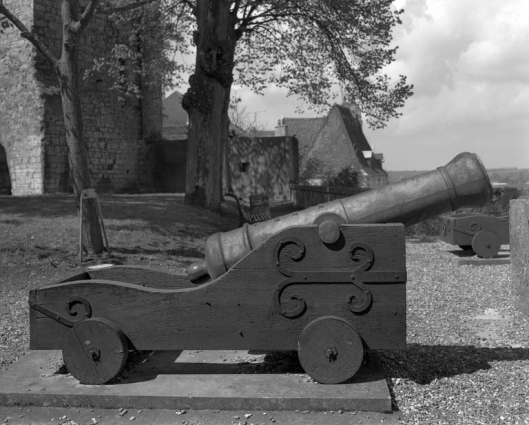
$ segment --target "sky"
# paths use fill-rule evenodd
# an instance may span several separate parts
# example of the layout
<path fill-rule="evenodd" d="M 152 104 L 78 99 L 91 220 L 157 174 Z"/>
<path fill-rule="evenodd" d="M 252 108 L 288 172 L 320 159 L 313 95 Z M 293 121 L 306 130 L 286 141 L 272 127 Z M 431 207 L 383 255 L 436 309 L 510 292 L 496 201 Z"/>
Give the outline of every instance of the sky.
<path fill-rule="evenodd" d="M 385 170 L 430 170 L 447 163 L 460 152 L 472 152 L 478 154 L 487 169 L 508 167 L 529 168 L 529 0 L 396 0 L 395 5 L 406 10 L 401 17 L 403 24 L 394 29 L 394 45 L 399 46 L 395 61 L 383 71 L 390 76 L 406 75 L 409 83 L 414 85 L 414 94 L 399 111 L 403 116 L 390 120 L 385 129 L 371 130 L 364 122 L 364 132 L 374 151 L 385 155 Z M 315 117 L 298 98 L 286 97 L 286 90 L 270 86 L 262 96 L 252 94 L 248 89 L 234 87 L 249 112 L 263 128 L 273 129 L 280 117 Z M 297 106 L 307 110 L 302 114 L 295 113 Z"/>

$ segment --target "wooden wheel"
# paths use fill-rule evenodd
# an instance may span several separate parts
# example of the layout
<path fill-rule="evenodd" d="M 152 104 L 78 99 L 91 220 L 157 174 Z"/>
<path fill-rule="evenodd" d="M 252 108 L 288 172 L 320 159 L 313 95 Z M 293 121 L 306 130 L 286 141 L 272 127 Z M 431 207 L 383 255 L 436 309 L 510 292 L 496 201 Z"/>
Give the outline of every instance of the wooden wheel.
<path fill-rule="evenodd" d="M 355 328 L 347 321 L 341 318 L 333 316 L 326 316 L 313 320 L 303 331 L 298 344 L 298 356 L 301 364 L 306 373 L 316 381 L 325 384 L 336 384 L 344 382 L 353 377 L 360 367 L 363 359 L 363 346 L 361 338 Z"/>
<path fill-rule="evenodd" d="M 498 236 L 494 233 L 490 231 L 486 230 L 480 230 L 473 238 L 472 243 L 472 247 L 474 251 L 479 257 L 486 258 L 491 258 L 495 256 L 499 251 L 501 244 Z"/>
<path fill-rule="evenodd" d="M 97 318 L 90 318 L 77 323 L 70 329 L 65 338 L 63 350 L 63 359 L 69 372 L 83 384 L 99 385 L 107 382 L 121 372 L 126 362 L 128 355 L 128 344 L 125 335 L 111 322 L 105 319 Z"/>

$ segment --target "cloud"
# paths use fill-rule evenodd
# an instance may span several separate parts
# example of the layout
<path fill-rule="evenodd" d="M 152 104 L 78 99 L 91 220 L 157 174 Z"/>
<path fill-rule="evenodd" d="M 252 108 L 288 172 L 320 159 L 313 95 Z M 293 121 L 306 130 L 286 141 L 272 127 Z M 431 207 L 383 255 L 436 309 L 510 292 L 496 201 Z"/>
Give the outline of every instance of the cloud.
<path fill-rule="evenodd" d="M 529 16 L 529 3 L 525 0 L 488 1 L 468 0 L 423 1 L 409 0 L 404 2 L 403 25 L 395 32 L 394 43 L 400 46 L 396 61 L 387 70 L 389 75 L 406 74 L 415 88 L 415 94 L 401 111 L 403 116 L 389 124 L 387 129 L 374 132 L 366 131 L 368 139 L 386 152 L 386 169 L 429 169 L 438 165 L 438 157 L 446 160 L 463 150 L 477 151 L 491 167 L 529 167 L 529 131 L 526 117 L 529 106 L 529 55 L 525 54 L 529 40 L 529 25 L 524 17 Z"/>

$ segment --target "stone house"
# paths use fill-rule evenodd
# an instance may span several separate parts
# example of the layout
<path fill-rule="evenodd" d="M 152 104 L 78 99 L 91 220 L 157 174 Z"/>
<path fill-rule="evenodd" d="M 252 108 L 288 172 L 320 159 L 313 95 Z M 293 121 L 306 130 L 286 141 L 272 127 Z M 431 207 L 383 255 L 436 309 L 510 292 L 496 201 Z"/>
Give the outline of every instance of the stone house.
<path fill-rule="evenodd" d="M 58 91 L 57 77 L 44 57 L 26 40 L 21 37 L 17 29 L 3 24 L 0 45 L 0 146 L 0 192 L 10 190 L 13 195 L 27 195 L 70 191 L 69 170 L 61 101 Z M 84 127 L 92 186 L 101 192 L 116 192 L 146 190 L 151 186 L 152 175 L 150 168 L 152 149 L 148 141 L 161 137 L 162 119 L 162 93 L 161 84 L 156 76 L 142 82 L 142 99 L 120 99 L 116 91 L 111 90 L 113 83 L 105 73 L 98 73 L 84 80 L 81 96 Z M 62 38 L 62 22 L 60 14 L 60 0 L 4 0 L 6 5 L 21 21 L 34 30 L 55 56 L 60 57 Z M 123 42 L 128 36 L 127 31 L 111 21 L 107 14 L 97 13 L 84 31 L 80 45 L 80 70 L 87 69 L 95 58 L 110 52 L 115 43 Z M 147 61 L 161 53 L 150 48 L 142 60 Z"/>
<path fill-rule="evenodd" d="M 357 106 L 353 104 L 333 105 L 326 117 L 310 118 L 282 118 L 273 132 L 250 133 L 230 140 L 228 159 L 229 166 L 225 168 L 224 187 L 233 189 L 236 194 L 246 199 L 252 194 L 267 194 L 271 200 L 290 200 L 289 184 L 298 182 L 299 168 L 300 161 L 305 158 L 316 157 L 327 169 L 339 171 L 346 168 L 358 171 L 361 188 L 377 188 L 388 184 L 388 174 L 382 169 L 383 154 L 373 152 L 362 130 L 361 114 Z M 163 165 L 168 177 L 179 182 L 180 191 L 185 189 L 185 156 L 180 155 L 177 161 L 176 157 L 177 153 L 187 151 L 187 115 L 181 106 L 181 93 L 175 92 L 164 100 L 164 119 L 163 132 L 165 140 L 165 154 L 159 156 L 167 161 L 172 161 L 171 166 Z M 171 146 L 173 154 L 169 154 Z M 173 166 L 178 161 L 178 166 Z"/>
<path fill-rule="evenodd" d="M 337 172 L 345 168 L 351 169 L 359 172 L 360 186 L 368 188 L 378 188 L 388 184 L 388 175 L 383 169 L 383 154 L 374 152 L 367 140 L 362 130 L 362 124 L 360 112 L 357 106 L 353 104 L 333 105 L 326 117 L 318 118 L 284 118 L 280 119 L 275 129 L 277 135 L 294 136 L 298 139 L 300 154 L 303 159 L 310 158 L 317 158 L 327 170 L 333 170 Z"/>

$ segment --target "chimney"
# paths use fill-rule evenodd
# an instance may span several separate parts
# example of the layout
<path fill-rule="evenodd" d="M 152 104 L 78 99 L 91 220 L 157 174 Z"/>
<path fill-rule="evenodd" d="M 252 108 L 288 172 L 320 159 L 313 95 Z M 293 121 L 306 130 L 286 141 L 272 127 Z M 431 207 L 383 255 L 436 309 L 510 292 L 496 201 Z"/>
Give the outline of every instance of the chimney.
<path fill-rule="evenodd" d="M 285 123 L 284 117 L 282 115 L 281 119 L 278 120 L 278 124 L 275 128 L 275 136 L 277 137 L 284 136 L 288 136 L 288 127 Z"/>

